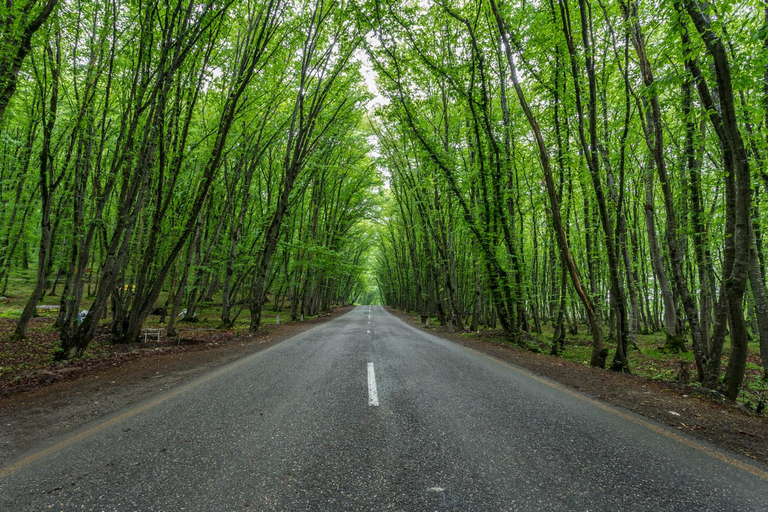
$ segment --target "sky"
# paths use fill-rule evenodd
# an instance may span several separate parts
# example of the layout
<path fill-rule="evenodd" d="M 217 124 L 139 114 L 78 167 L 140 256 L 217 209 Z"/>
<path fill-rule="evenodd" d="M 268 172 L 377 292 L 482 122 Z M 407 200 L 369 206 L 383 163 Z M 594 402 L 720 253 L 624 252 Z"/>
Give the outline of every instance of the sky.
<path fill-rule="evenodd" d="M 379 106 L 388 104 L 389 100 L 382 95 L 378 89 L 376 82 L 377 74 L 374 69 L 370 58 L 366 50 L 361 48 L 356 51 L 354 55 L 354 60 L 361 63 L 361 72 L 364 78 L 367 87 L 369 91 L 374 97 L 369 101 L 367 106 L 370 114 Z M 374 47 L 378 46 L 378 41 L 372 32 L 366 35 L 366 39 L 369 45 Z"/>

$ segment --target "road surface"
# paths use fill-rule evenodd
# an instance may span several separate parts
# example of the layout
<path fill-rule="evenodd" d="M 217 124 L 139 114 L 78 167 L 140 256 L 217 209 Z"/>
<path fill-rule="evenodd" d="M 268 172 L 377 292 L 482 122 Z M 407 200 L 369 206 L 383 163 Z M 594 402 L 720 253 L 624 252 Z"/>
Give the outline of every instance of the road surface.
<path fill-rule="evenodd" d="M 188 384 L 59 439 L 0 470 L 0 510 L 376 510 L 740 510 L 768 510 L 768 472 L 652 422 L 602 404 L 513 367 L 408 326 L 379 307 L 364 306 L 269 349 L 244 358 Z"/>

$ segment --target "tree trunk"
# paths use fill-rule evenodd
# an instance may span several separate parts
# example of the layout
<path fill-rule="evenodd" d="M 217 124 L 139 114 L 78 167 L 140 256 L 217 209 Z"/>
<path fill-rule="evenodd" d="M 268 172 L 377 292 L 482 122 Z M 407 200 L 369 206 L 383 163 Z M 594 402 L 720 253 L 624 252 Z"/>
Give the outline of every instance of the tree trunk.
<path fill-rule="evenodd" d="M 748 332 L 743 310 L 743 298 L 749 275 L 749 269 L 754 249 L 754 236 L 751 217 L 751 172 L 748 155 L 741 133 L 736 112 L 728 53 L 722 40 L 713 28 L 705 5 L 700 4 L 697 0 L 686 0 L 686 8 L 713 61 L 720 109 L 709 112 L 724 149 L 723 153 L 726 172 L 726 195 L 730 196 L 731 201 L 726 203 L 732 208 L 733 238 L 733 265 L 729 274 L 724 273 L 724 288 L 726 293 L 731 345 L 731 351 L 724 381 L 726 398 L 736 400 L 744 375 L 748 350 Z M 709 102 L 702 98 L 706 107 L 710 108 Z"/>
<path fill-rule="evenodd" d="M 701 370 L 704 364 L 704 356 L 698 308 L 689 290 L 683 267 L 683 257 L 679 250 L 679 242 L 675 204 L 666 165 L 661 107 L 650 64 L 646 51 L 645 42 L 638 20 L 636 4 L 631 1 L 621 4 L 632 24 L 632 41 L 638 57 L 645 87 L 649 92 L 650 107 L 647 111 L 649 125 L 646 141 L 653 155 L 662 190 L 666 214 L 666 238 L 676 290 L 681 297 L 686 316 L 690 327 L 694 353 L 697 363 L 697 367 Z"/>
<path fill-rule="evenodd" d="M 51 249 L 51 210 L 54 192 L 64 176 L 63 171 L 54 181 L 53 172 L 54 157 L 51 147 L 54 127 L 56 122 L 58 101 L 59 83 L 59 73 L 61 65 L 61 59 L 60 48 L 57 41 L 55 58 L 49 45 L 47 51 L 51 69 L 51 87 L 49 111 L 43 114 L 44 129 L 39 171 L 41 198 L 41 220 L 40 224 L 41 234 L 38 252 L 38 262 L 35 287 L 16 325 L 13 336 L 14 339 L 25 339 L 27 335 L 27 328 L 32 317 L 36 315 L 37 304 L 44 292 Z M 4 104 L 0 104 L 0 116 L 4 108 Z"/>
<path fill-rule="evenodd" d="M 666 337 L 665 349 L 671 352 L 685 351 L 684 339 L 678 331 L 678 319 L 677 308 L 667 276 L 663 261 L 656 231 L 654 191 L 654 181 L 652 169 L 648 169 L 645 180 L 645 203 L 644 210 L 650 255 L 654 275 L 659 286 L 664 307 L 664 321 Z"/>
<path fill-rule="evenodd" d="M 569 247 L 560 212 L 560 207 L 552 174 L 548 150 L 538 123 L 531 110 L 519 83 L 508 37 L 508 31 L 500 15 L 495 0 L 490 0 L 491 5 L 498 29 L 501 35 L 510 69 L 511 76 L 518 99 L 536 139 L 552 213 L 553 221 L 564 265 L 568 270 L 577 293 L 585 308 L 592 333 L 593 340 L 591 366 L 600 366 L 604 361 L 602 331 L 592 302 L 583 286 Z"/>
<path fill-rule="evenodd" d="M 7 1 L 4 11 L 5 19 L 2 24 L 0 48 L 0 122 L 2 122 L 6 108 L 16 90 L 18 76 L 24 60 L 32 48 L 32 37 L 47 20 L 56 7 L 58 0 L 47 0 L 40 11 L 32 19 L 28 19 L 30 8 L 36 4 L 36 0 L 22 0 L 13 2 Z"/>

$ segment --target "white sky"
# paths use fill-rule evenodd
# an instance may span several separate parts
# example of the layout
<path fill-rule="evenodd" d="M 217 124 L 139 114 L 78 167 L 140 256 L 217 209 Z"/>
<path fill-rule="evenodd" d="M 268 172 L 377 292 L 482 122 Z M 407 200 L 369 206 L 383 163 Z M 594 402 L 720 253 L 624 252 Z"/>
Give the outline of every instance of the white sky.
<path fill-rule="evenodd" d="M 389 100 L 381 95 L 377 87 L 376 82 L 377 74 L 374 69 L 371 61 L 367 53 L 364 49 L 358 49 L 353 56 L 354 60 L 361 63 L 361 72 L 364 78 L 367 87 L 369 91 L 374 97 L 369 101 L 367 106 L 370 113 L 374 111 L 376 107 L 389 104 Z M 367 42 L 375 47 L 379 44 L 372 32 L 366 35 Z"/>

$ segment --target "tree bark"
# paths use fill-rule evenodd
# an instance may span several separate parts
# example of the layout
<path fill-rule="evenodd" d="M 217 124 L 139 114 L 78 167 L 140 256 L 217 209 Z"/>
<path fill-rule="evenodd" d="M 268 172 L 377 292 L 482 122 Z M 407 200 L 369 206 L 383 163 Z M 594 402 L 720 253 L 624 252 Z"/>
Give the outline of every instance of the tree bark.
<path fill-rule="evenodd" d="M 726 194 L 731 196 L 733 223 L 733 264 L 730 274 L 724 274 L 731 344 L 730 356 L 724 380 L 725 396 L 732 400 L 736 399 L 744 376 L 748 350 L 748 331 L 743 309 L 743 298 L 747 283 L 754 245 L 751 216 L 751 172 L 748 155 L 740 130 L 735 105 L 730 65 L 726 48 L 721 38 L 713 28 L 707 12 L 709 6 L 708 2 L 702 3 L 696 0 L 686 0 L 685 4 L 687 12 L 700 35 L 713 62 L 720 105 L 716 129 L 723 145 L 726 171 L 730 176 L 726 178 Z M 709 115 L 715 121 L 718 110 Z"/>
<path fill-rule="evenodd" d="M 39 173 L 39 187 L 41 194 L 41 217 L 40 226 L 41 234 L 38 251 L 38 260 L 35 286 L 16 325 L 13 336 L 14 339 L 26 339 L 29 321 L 36 314 L 37 304 L 45 289 L 48 265 L 51 249 L 51 211 L 54 193 L 64 176 L 64 171 L 60 172 L 58 177 L 54 178 L 54 155 L 52 149 L 53 130 L 56 123 L 57 116 L 59 85 L 59 75 L 61 67 L 61 56 L 60 47 L 57 39 L 55 54 L 49 43 L 47 50 L 47 60 L 50 65 L 51 87 L 48 112 L 43 112 L 43 140 L 39 158 L 40 162 Z M 4 105 L 0 102 L 0 108 L 4 109 Z"/>
<path fill-rule="evenodd" d="M 560 212 L 560 207 L 551 168 L 548 150 L 538 123 L 529 106 L 518 80 L 510 45 L 508 39 L 508 31 L 501 17 L 495 0 L 490 0 L 491 5 L 498 29 L 501 35 L 510 69 L 512 81 L 520 103 L 530 127 L 534 134 L 539 151 L 539 155 L 543 170 L 555 229 L 563 263 L 568 270 L 575 289 L 584 306 L 593 337 L 592 355 L 590 363 L 593 366 L 600 366 L 604 361 L 602 331 L 592 302 L 583 286 L 579 273 L 569 247 Z"/>
<path fill-rule="evenodd" d="M 37 0 L 18 0 L 14 2 L 7 2 L 7 11 L 9 18 L 2 23 L 3 28 L 10 27 L 9 31 L 4 30 L 0 31 L 2 38 L 0 45 L 0 124 L 3 119 L 5 111 L 16 90 L 18 77 L 22 64 L 32 48 L 31 44 L 33 36 L 42 26 L 53 12 L 59 0 L 47 0 L 34 18 L 29 19 L 31 9 L 37 4 Z"/>

